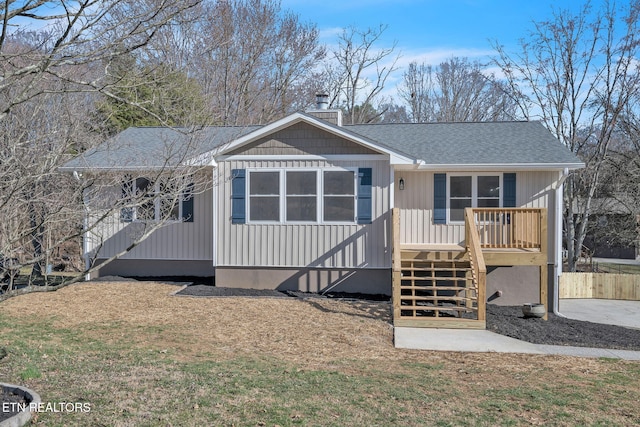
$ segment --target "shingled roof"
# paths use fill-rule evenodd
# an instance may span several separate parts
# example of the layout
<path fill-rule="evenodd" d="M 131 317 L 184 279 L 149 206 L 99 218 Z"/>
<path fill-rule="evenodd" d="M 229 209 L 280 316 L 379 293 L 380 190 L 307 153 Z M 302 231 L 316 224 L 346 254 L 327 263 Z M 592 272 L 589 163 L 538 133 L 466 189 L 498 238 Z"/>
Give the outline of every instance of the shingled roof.
<path fill-rule="evenodd" d="M 442 123 L 357 125 L 344 126 L 352 131 L 367 138 L 392 147 L 423 161 L 427 165 L 521 165 L 571 165 L 578 166 L 582 163 L 569 149 L 564 146 L 539 122 L 512 121 L 508 122 Z"/>
<path fill-rule="evenodd" d="M 228 126 L 224 127 L 206 127 L 198 130 L 183 128 L 149 127 L 131 127 L 110 138 L 95 148 L 84 153 L 65 164 L 61 169 L 66 170 L 99 169 L 131 169 L 160 168 L 168 166 L 175 166 L 189 160 L 213 151 L 227 143 L 261 127 L 259 126 L 249 126 L 245 127 Z"/>
<path fill-rule="evenodd" d="M 397 124 L 362 124 L 339 127 L 325 122 L 319 122 L 328 130 L 341 130 L 343 136 L 356 138 L 359 142 L 380 147 L 381 152 L 391 150 L 414 159 L 419 168 L 477 168 L 499 166 L 542 168 L 578 168 L 584 165 L 567 147 L 561 144 L 540 122 L 513 121 L 509 122 Z M 205 127 L 194 132 L 183 128 L 139 127 L 129 128 L 64 165 L 62 170 L 111 169 L 138 169 L 174 166 L 201 156 L 213 158 L 217 153 L 224 152 L 225 145 L 249 137 L 252 132 L 260 131 L 264 126 L 229 127 Z M 296 119 L 319 123 L 316 119 L 304 114 L 296 113 Z"/>

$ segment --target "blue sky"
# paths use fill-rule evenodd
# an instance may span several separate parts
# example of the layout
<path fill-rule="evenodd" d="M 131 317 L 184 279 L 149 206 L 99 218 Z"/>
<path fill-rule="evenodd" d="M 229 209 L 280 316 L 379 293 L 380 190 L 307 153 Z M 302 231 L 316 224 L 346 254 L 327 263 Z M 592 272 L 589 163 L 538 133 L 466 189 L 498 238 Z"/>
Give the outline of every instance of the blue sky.
<path fill-rule="evenodd" d="M 361 28 L 376 27 L 380 24 L 389 25 L 384 37 L 387 43 L 398 41 L 398 48 L 407 55 L 418 55 L 433 52 L 476 52 L 481 56 L 491 50 L 489 40 L 496 39 L 506 46 L 515 45 L 520 38 L 525 37 L 532 27 L 532 21 L 551 20 L 553 8 L 577 10 L 583 2 L 578 0 L 282 0 L 282 8 L 291 10 L 301 16 L 303 21 L 316 23 L 323 37 L 323 42 L 330 43 L 335 40 L 335 33 L 341 28 L 351 25 Z"/>
<path fill-rule="evenodd" d="M 304 22 L 314 22 L 321 32 L 321 42 L 330 46 L 336 43 L 338 34 L 342 28 L 353 25 L 359 28 L 377 27 L 381 24 L 388 25 L 382 43 L 388 47 L 397 42 L 396 49 L 402 56 L 398 63 L 400 69 L 390 83 L 394 86 L 400 79 L 404 65 L 414 61 L 435 65 L 454 56 L 464 57 L 474 60 L 486 61 L 495 53 L 491 46 L 492 41 L 497 41 L 511 51 L 517 48 L 519 39 L 525 38 L 533 28 L 532 22 L 552 19 L 554 9 L 569 9 L 576 12 L 584 2 L 579 0 L 282 0 L 282 7 L 298 14 Z M 593 7 L 598 7 L 601 1 L 592 1 Z"/>

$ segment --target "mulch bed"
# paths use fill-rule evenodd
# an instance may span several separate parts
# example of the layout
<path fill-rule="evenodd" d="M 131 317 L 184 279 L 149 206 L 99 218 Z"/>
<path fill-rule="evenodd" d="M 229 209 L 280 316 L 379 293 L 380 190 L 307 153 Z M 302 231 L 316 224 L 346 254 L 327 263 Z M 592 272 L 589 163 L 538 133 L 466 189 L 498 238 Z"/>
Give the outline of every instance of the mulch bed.
<path fill-rule="evenodd" d="M 560 317 L 550 313 L 547 321 L 535 318 L 524 318 L 522 313 L 521 306 L 499 306 L 492 304 L 487 304 L 487 329 L 496 333 L 536 344 L 557 345 L 602 348 L 633 350 L 640 351 L 640 330 L 616 326 L 582 321 Z M 275 297 L 284 298 L 288 297 L 309 298 L 337 298 L 343 300 L 361 300 L 378 301 L 385 304 L 389 304 L 389 297 L 339 293 L 323 295 L 302 292 L 227 288 L 203 285 L 191 285 L 176 294 L 206 297 L 236 296 L 251 297 Z"/>
<path fill-rule="evenodd" d="M 275 290 L 244 289 L 238 288 L 229 288 L 197 284 L 193 284 L 176 293 L 176 295 L 188 296 L 211 297 L 269 297 L 286 298 L 289 296 L 282 292 Z"/>
<path fill-rule="evenodd" d="M 487 329 L 500 334 L 536 344 L 559 345 L 616 349 L 633 350 L 640 351 L 640 330 L 611 325 L 582 321 L 560 317 L 549 312 L 547 321 L 535 318 L 524 318 L 520 306 L 500 306 L 487 304 Z"/>

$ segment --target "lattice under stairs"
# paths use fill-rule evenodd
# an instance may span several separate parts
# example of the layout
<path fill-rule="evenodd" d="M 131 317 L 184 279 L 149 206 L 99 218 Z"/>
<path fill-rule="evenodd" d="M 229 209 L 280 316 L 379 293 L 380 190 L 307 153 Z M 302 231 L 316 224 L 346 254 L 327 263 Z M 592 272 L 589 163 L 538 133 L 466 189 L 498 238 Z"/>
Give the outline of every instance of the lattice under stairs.
<path fill-rule="evenodd" d="M 472 270 L 468 260 L 428 260 L 407 258 L 401 260 L 401 273 L 399 302 L 400 318 L 405 319 L 415 319 L 429 317 L 436 319 L 477 319 L 478 304 L 478 286 L 474 283 Z"/>

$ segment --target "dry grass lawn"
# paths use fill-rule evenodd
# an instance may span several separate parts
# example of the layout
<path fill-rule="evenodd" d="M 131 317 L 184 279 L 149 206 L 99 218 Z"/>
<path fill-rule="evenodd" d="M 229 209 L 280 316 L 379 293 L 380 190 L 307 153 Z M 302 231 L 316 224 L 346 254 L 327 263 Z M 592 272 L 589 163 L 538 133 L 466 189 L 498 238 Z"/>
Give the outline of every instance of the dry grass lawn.
<path fill-rule="evenodd" d="M 37 390 L 45 401 L 84 401 L 93 404 L 90 414 L 38 414 L 35 425 L 494 425 L 640 425 L 640 363 L 537 355 L 474 354 L 401 350 L 393 348 L 389 304 L 316 299 L 227 297 L 221 298 L 182 297 L 170 295 L 179 289 L 176 285 L 144 282 L 94 282 L 69 286 L 53 293 L 36 293 L 16 297 L 0 304 L 0 347 L 6 348 L 10 356 L 0 362 L 0 377 L 4 382 L 22 383 Z"/>

